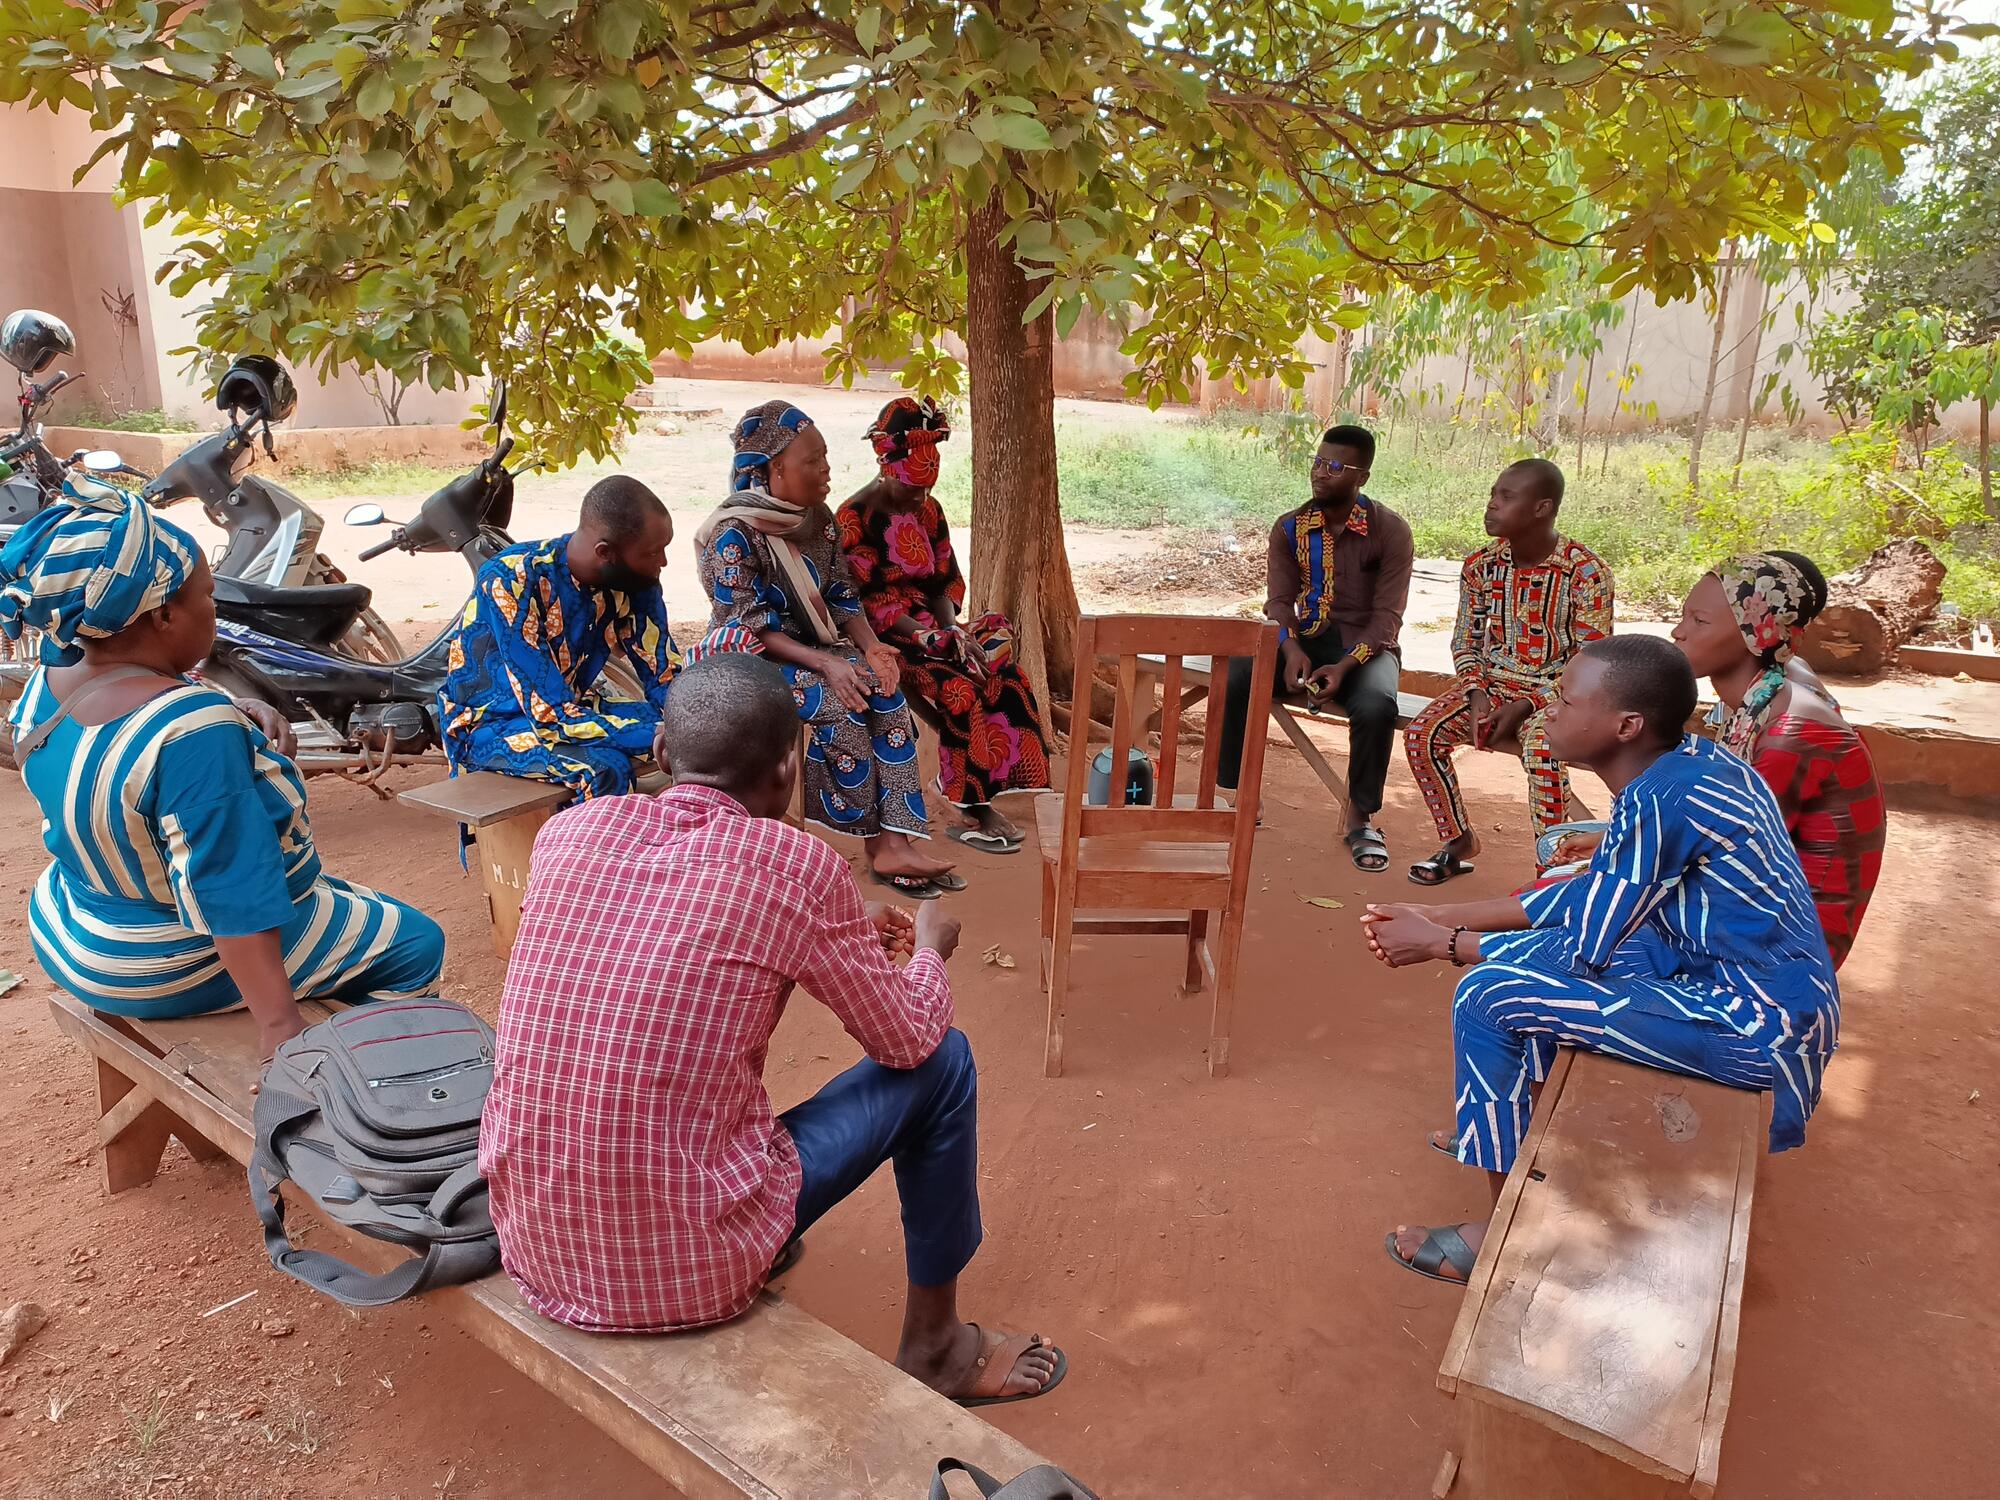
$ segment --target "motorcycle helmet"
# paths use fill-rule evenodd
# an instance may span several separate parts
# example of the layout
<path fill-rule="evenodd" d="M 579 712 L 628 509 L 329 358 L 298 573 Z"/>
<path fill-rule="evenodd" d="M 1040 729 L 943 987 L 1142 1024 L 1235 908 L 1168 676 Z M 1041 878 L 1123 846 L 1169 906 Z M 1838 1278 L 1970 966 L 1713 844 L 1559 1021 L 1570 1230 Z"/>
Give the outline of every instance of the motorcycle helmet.
<path fill-rule="evenodd" d="M 33 309 L 21 309 L 9 315 L 0 326 L 0 356 L 29 378 L 37 375 L 58 359 L 75 352 L 75 338 L 67 324 L 53 315 Z"/>
<path fill-rule="evenodd" d="M 297 392 L 293 379 L 281 364 L 269 356 L 252 355 L 237 358 L 225 373 L 218 388 L 215 406 L 225 412 L 246 410 L 278 423 L 289 419 L 297 407 Z"/>

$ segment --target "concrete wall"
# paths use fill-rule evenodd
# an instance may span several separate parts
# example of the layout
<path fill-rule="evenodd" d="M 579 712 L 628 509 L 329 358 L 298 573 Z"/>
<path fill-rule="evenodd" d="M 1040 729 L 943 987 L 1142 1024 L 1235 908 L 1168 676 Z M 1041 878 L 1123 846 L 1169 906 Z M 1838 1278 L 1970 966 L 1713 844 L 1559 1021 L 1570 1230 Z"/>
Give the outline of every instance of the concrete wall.
<path fill-rule="evenodd" d="M 82 184 L 72 184 L 73 171 L 88 158 L 98 139 L 81 113 L 0 105 L 0 295 L 0 316 L 18 307 L 37 307 L 65 319 L 77 336 L 78 352 L 65 366 L 88 377 L 59 398 L 51 415 L 56 421 L 87 408 L 111 412 L 158 409 L 208 427 L 221 423 L 205 371 L 189 373 L 187 356 L 172 352 L 192 345 L 202 294 L 179 299 L 152 279 L 177 244 L 171 224 L 143 225 L 138 209 L 116 205 L 114 163 L 101 161 Z M 323 383 L 310 369 L 293 369 L 301 395 L 294 428 L 347 428 L 377 425 L 383 418 L 361 377 L 350 369 Z M 484 383 L 467 391 L 410 391 L 400 407 L 404 425 L 455 424 L 469 415 Z M 135 321 L 124 321 L 105 307 L 106 295 L 117 301 L 129 296 Z"/>

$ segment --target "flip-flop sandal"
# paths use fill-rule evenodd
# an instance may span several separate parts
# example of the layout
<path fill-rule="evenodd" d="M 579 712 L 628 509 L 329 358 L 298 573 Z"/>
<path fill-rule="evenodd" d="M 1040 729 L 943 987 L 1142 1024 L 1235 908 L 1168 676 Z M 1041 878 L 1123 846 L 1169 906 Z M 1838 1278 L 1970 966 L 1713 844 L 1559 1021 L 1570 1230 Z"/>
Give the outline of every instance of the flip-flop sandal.
<path fill-rule="evenodd" d="M 913 900 L 923 901 L 939 899 L 945 889 L 928 878 L 905 874 L 884 874 L 871 870 L 870 877 L 873 882 L 893 890 Z"/>
<path fill-rule="evenodd" d="M 794 1267 L 803 1256 L 804 1248 L 802 1236 L 795 1236 L 783 1246 L 766 1275 L 767 1284 L 778 1279 Z"/>
<path fill-rule="evenodd" d="M 1431 1149 L 1445 1155 L 1454 1161 L 1458 1160 L 1455 1147 L 1440 1144 L 1433 1136 L 1427 1136 L 1427 1143 Z"/>
<path fill-rule="evenodd" d="M 972 848 L 997 854 L 1011 854 L 1019 851 L 1023 846 L 1023 838 L 1007 839 L 980 829 L 960 826 L 945 830 L 946 837 Z"/>
<path fill-rule="evenodd" d="M 943 892 L 961 892 L 967 889 L 966 879 L 953 871 L 948 871 L 931 877 L 930 882 Z"/>
<path fill-rule="evenodd" d="M 1379 873 L 1387 869 L 1390 862 L 1387 840 L 1378 828 L 1370 824 L 1351 831 L 1346 835 L 1345 840 L 1352 862 L 1357 869 L 1367 873 Z"/>
<path fill-rule="evenodd" d="M 979 1373 L 970 1394 L 955 1399 L 961 1407 L 972 1408 L 1018 1403 L 1045 1396 L 1063 1382 L 1068 1368 L 1065 1353 L 1037 1334 L 1002 1335 L 989 1332 L 976 1323 L 971 1325 L 980 1336 L 982 1352 L 976 1362 Z M 1050 1348 L 1056 1360 L 1048 1382 L 1036 1390 L 1004 1396 L 999 1394 L 1022 1354 L 1036 1347 Z"/>
<path fill-rule="evenodd" d="M 1397 1252 L 1395 1231 L 1385 1235 L 1385 1249 L 1392 1260 L 1405 1269 L 1434 1280 L 1464 1288 L 1476 1264 L 1478 1253 L 1464 1239 L 1455 1226 L 1440 1226 L 1426 1229 L 1426 1238 L 1413 1260 L 1406 1259 Z M 1442 1264 L 1462 1273 L 1458 1278 L 1441 1275 L 1438 1269 Z"/>
<path fill-rule="evenodd" d="M 1427 887 L 1439 886 L 1456 877 L 1475 872 L 1476 865 L 1453 854 L 1446 848 L 1441 849 L 1427 860 L 1411 865 L 1408 877 L 1412 883 Z"/>

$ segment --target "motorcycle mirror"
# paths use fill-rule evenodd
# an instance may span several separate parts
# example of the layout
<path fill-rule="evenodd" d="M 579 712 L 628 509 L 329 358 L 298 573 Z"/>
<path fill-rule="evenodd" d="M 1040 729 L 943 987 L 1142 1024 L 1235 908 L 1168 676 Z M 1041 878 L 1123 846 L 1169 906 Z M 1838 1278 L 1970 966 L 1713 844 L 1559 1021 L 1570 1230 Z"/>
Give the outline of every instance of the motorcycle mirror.
<path fill-rule="evenodd" d="M 77 461 L 80 466 L 93 473 L 100 474 L 116 473 L 122 471 L 125 466 L 121 455 L 115 451 L 107 450 L 94 450 L 83 453 Z"/>
<path fill-rule="evenodd" d="M 384 523 L 387 518 L 382 508 L 375 504 L 360 504 L 350 508 L 343 517 L 344 523 L 353 526 L 370 526 Z"/>

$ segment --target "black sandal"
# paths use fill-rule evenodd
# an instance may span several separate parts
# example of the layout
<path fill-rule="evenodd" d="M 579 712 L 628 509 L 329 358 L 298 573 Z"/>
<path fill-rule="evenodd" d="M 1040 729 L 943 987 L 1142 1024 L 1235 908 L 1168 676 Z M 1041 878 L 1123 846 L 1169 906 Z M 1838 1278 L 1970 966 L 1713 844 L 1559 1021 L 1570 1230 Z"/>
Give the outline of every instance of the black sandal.
<path fill-rule="evenodd" d="M 870 876 L 874 883 L 887 887 L 913 900 L 925 901 L 938 899 L 944 892 L 944 888 L 926 877 L 904 874 L 885 874 L 871 869 Z"/>
<path fill-rule="evenodd" d="M 1397 1252 L 1395 1231 L 1385 1235 L 1385 1248 L 1390 1257 L 1400 1266 L 1424 1277 L 1465 1288 L 1476 1264 L 1478 1253 L 1464 1239 L 1455 1226 L 1439 1226 L 1425 1229 L 1425 1239 L 1413 1259 L 1406 1259 Z M 1442 1275 L 1438 1268 L 1446 1264 L 1461 1274 L 1457 1277 Z"/>
<path fill-rule="evenodd" d="M 1352 862 L 1357 869 L 1367 873 L 1379 873 L 1386 870 L 1390 862 L 1388 846 L 1385 836 L 1371 823 L 1347 832 L 1345 840 Z"/>
<path fill-rule="evenodd" d="M 1443 847 L 1427 860 L 1411 865 L 1408 878 L 1414 883 L 1428 887 L 1435 887 L 1461 875 L 1473 873 L 1476 868 L 1475 864 L 1456 855 L 1447 847 Z"/>

